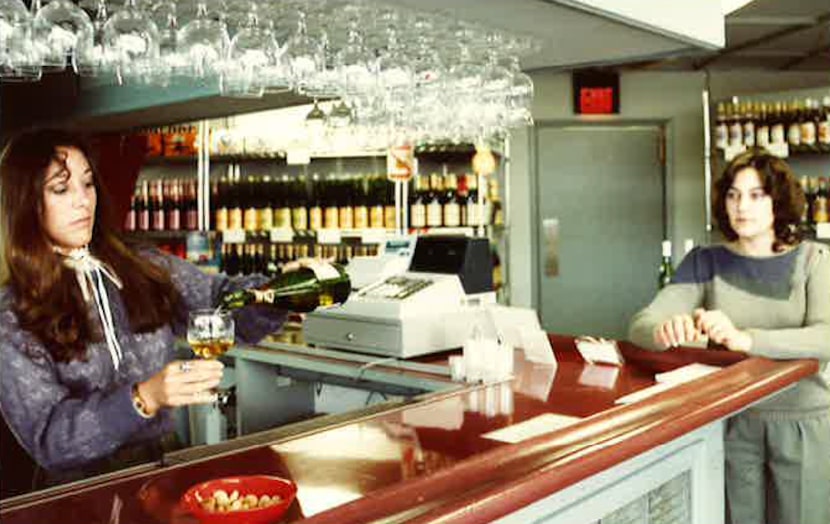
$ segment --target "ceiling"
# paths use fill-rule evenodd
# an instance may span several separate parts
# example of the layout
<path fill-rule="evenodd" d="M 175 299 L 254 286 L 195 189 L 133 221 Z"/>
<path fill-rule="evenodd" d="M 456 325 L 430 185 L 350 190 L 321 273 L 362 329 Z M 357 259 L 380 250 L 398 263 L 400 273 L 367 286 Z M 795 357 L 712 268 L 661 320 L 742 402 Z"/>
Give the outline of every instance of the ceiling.
<path fill-rule="evenodd" d="M 726 17 L 726 48 L 716 52 L 699 52 L 688 56 L 628 63 L 623 69 L 690 70 L 732 70 L 749 68 L 776 71 L 824 71 L 828 73 L 828 83 L 830 83 L 830 0 L 756 0 Z"/>

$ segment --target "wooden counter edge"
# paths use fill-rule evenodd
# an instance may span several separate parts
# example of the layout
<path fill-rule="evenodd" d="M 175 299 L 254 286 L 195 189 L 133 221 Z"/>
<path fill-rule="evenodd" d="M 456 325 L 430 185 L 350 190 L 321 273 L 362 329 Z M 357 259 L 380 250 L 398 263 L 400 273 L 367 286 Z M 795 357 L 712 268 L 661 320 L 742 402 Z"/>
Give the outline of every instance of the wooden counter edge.
<path fill-rule="evenodd" d="M 472 522 L 490 522 L 648 450 L 731 414 L 818 371 L 818 364 L 815 360 L 776 361 L 760 358 L 749 358 L 712 375 L 676 387 L 634 404 L 615 408 L 563 429 L 513 445 L 505 445 L 424 477 L 415 478 L 368 494 L 360 499 L 302 520 L 306 524 L 349 523 L 364 523 L 397 515 L 408 522 L 431 523 Z"/>

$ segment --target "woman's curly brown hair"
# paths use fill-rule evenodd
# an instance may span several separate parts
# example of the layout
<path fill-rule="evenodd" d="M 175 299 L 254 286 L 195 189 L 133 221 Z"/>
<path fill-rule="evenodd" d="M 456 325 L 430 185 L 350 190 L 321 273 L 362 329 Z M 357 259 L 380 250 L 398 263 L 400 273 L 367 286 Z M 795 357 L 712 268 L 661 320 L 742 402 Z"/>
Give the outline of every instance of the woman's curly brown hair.
<path fill-rule="evenodd" d="M 121 240 L 113 223 L 109 203 L 88 147 L 80 136 L 65 131 L 45 129 L 25 132 L 10 141 L 0 157 L 0 271 L 2 282 L 10 287 L 15 301 L 13 307 L 21 327 L 33 333 L 56 360 L 62 362 L 85 358 L 88 342 L 101 340 L 101 332 L 89 317 L 89 307 L 82 297 L 73 271 L 67 268 L 55 252 L 42 226 L 43 194 L 46 172 L 51 162 L 62 159 L 56 154 L 59 147 L 76 148 L 90 161 L 96 191 L 98 195 L 93 233 L 89 248 L 94 254 L 113 268 L 123 282 L 122 295 L 133 332 L 150 332 L 171 321 L 174 317 L 180 297 L 166 269 L 139 256 Z"/>
<path fill-rule="evenodd" d="M 762 148 L 752 148 L 738 155 L 728 164 L 720 178 L 716 181 L 712 204 L 714 215 L 720 230 L 727 240 L 734 241 L 739 237 L 731 226 L 726 207 L 726 196 L 738 173 L 747 168 L 756 170 L 765 193 L 771 197 L 773 204 L 775 242 L 773 246 L 775 252 L 800 242 L 802 238 L 799 226 L 806 204 L 806 198 L 797 178 L 787 163 Z"/>

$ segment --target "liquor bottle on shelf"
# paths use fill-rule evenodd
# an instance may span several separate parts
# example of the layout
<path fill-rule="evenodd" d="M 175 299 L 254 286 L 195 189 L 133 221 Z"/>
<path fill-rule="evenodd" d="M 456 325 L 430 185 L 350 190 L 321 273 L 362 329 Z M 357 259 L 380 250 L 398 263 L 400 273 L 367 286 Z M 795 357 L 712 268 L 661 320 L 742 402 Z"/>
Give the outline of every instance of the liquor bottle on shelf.
<path fill-rule="evenodd" d="M 179 195 L 179 181 L 176 179 L 165 182 L 165 190 L 167 195 L 164 201 L 165 206 L 167 230 L 174 231 L 178 231 L 182 229 L 181 218 L 181 204 L 182 200 Z"/>
<path fill-rule="evenodd" d="M 328 229 L 339 229 L 340 225 L 339 221 L 340 215 L 336 193 L 336 186 L 337 182 L 330 178 L 325 184 L 324 196 L 323 228 Z"/>
<path fill-rule="evenodd" d="M 340 229 L 349 230 L 354 229 L 354 208 L 352 184 L 351 180 L 342 180 L 337 183 L 336 188 L 336 198 L 339 216 L 338 221 Z"/>
<path fill-rule="evenodd" d="M 467 226 L 476 227 L 482 225 L 483 207 L 479 202 L 478 177 L 474 174 L 467 174 L 466 177 L 468 189 L 467 208 L 466 214 L 467 216 Z"/>
<path fill-rule="evenodd" d="M 339 265 L 322 262 L 314 262 L 297 270 L 279 274 L 261 288 L 241 290 L 229 293 L 222 297 L 220 304 L 226 310 L 238 309 L 250 304 L 265 304 L 297 312 L 309 312 L 321 307 L 327 307 L 345 302 L 351 291 L 351 285 L 349 277 L 345 270 Z"/>
<path fill-rule="evenodd" d="M 243 225 L 244 202 L 243 191 L 241 180 L 240 166 L 236 164 L 229 164 L 228 169 L 230 174 L 229 178 L 228 193 L 228 230 L 240 230 L 244 228 Z"/>
<path fill-rule="evenodd" d="M 497 226 L 504 226 L 505 222 L 504 217 L 504 211 L 500 195 L 499 184 L 498 179 L 491 177 L 488 181 L 488 200 L 490 203 L 490 224 Z"/>
<path fill-rule="evenodd" d="M 138 230 L 138 224 L 139 204 L 141 197 L 140 190 L 140 186 L 136 185 L 134 192 L 130 200 L 130 206 L 124 224 L 124 230 L 130 232 Z"/>
<path fill-rule="evenodd" d="M 283 175 L 281 181 L 275 185 L 275 193 L 274 197 L 273 218 L 274 227 L 280 229 L 292 227 L 291 194 L 291 184 L 287 175 Z"/>
<path fill-rule="evenodd" d="M 141 194 L 137 210 L 137 223 L 139 231 L 150 231 L 150 215 L 152 211 L 150 203 L 149 188 L 149 182 L 145 180 L 141 182 Z"/>
<path fill-rule="evenodd" d="M 387 181 L 382 177 L 374 177 L 370 182 L 369 209 L 369 227 L 380 229 L 384 228 L 384 204 L 387 187 Z"/>
<path fill-rule="evenodd" d="M 257 187 L 258 185 L 256 177 L 249 175 L 245 179 L 241 186 L 243 218 L 242 228 L 248 232 L 254 232 L 258 230 L 257 218 L 258 214 L 257 205 Z"/>
<path fill-rule="evenodd" d="M 461 226 L 469 226 L 468 211 L 469 192 L 467 179 L 469 177 L 465 174 L 458 175 L 458 183 L 457 198 L 459 207 Z"/>
<path fill-rule="evenodd" d="M 354 228 L 359 230 L 369 228 L 369 210 L 367 190 L 365 184 L 365 178 L 361 177 L 357 177 L 353 182 L 353 190 L 354 194 L 353 201 L 353 212 Z"/>
<path fill-rule="evenodd" d="M 767 148 L 770 144 L 770 138 L 769 107 L 767 103 L 760 103 L 759 106 L 758 120 L 755 129 L 756 135 L 755 140 L 756 146 Z"/>
<path fill-rule="evenodd" d="M 391 230 L 397 228 L 396 219 L 395 193 L 395 185 L 391 183 L 386 183 L 385 186 L 384 197 L 385 195 L 384 204 L 384 228 Z"/>
<path fill-rule="evenodd" d="M 728 144 L 729 130 L 727 120 L 726 106 L 724 102 L 719 102 L 716 107 L 715 128 L 715 145 L 717 149 L 724 150 Z"/>
<path fill-rule="evenodd" d="M 830 212 L 828 208 L 828 202 L 830 202 L 830 183 L 826 177 L 820 177 L 817 181 L 817 188 L 813 205 L 813 213 L 812 217 L 815 224 L 821 224 L 830 222 L 830 216 L 827 216 Z"/>
<path fill-rule="evenodd" d="M 830 153 L 830 96 L 825 96 L 822 100 L 817 127 L 817 140 L 820 152 Z"/>
<path fill-rule="evenodd" d="M 213 227 L 218 233 L 228 229 L 229 221 L 229 176 L 226 174 L 217 181 L 217 196 L 213 205 L 215 210 L 214 212 Z M 188 229 L 190 229 L 190 218 L 188 218 Z"/>
<path fill-rule="evenodd" d="M 443 196 L 441 200 L 443 211 L 442 215 L 443 219 L 443 225 L 446 227 L 457 227 L 461 225 L 461 213 L 459 203 L 457 197 L 457 177 L 453 174 L 449 174 L 444 177 L 444 189 Z"/>
<path fill-rule="evenodd" d="M 770 144 L 775 145 L 785 144 L 787 142 L 785 117 L 782 102 L 775 102 L 773 105 L 772 115 L 770 119 Z"/>
<path fill-rule="evenodd" d="M 303 231 L 308 229 L 308 215 L 307 204 L 308 198 L 305 177 L 297 177 L 294 183 L 295 191 L 293 201 L 291 205 L 292 225 L 294 229 Z"/>
<path fill-rule="evenodd" d="M 443 224 L 443 206 L 441 201 L 441 197 L 443 190 L 441 176 L 436 173 L 432 173 L 429 178 L 430 182 L 430 190 L 427 199 L 427 212 L 426 223 L 427 227 L 441 227 Z"/>
<path fill-rule="evenodd" d="M 728 127 L 729 132 L 728 145 L 731 147 L 736 147 L 742 145 L 743 139 L 743 127 L 740 110 L 740 104 L 734 103 L 729 106 L 731 110 L 726 114 L 729 122 Z"/>
<path fill-rule="evenodd" d="M 787 141 L 790 152 L 797 153 L 802 151 L 802 141 L 801 124 L 800 120 L 801 116 L 801 111 L 799 101 L 793 101 L 788 107 L 786 120 L 787 124 Z"/>
<path fill-rule="evenodd" d="M 181 208 L 181 215 L 180 219 L 182 222 L 183 228 L 189 231 L 194 231 L 198 229 L 198 211 L 197 182 L 195 179 L 181 181 L 180 188 L 182 197 Z M 216 228 L 215 215 L 211 217 L 212 220 L 211 227 Z M 212 205 L 216 205 L 214 202 Z"/>
<path fill-rule="evenodd" d="M 803 105 L 803 109 L 800 120 L 801 132 L 801 143 L 802 151 L 807 152 L 819 152 L 817 140 L 817 125 L 819 120 L 820 110 L 818 102 L 812 99 L 807 99 Z"/>
<path fill-rule="evenodd" d="M 414 189 L 412 195 L 412 201 L 410 205 L 410 226 L 413 228 L 422 228 L 426 227 L 427 201 L 429 182 L 426 177 L 420 175 L 414 178 Z"/>
<path fill-rule="evenodd" d="M 672 262 L 672 245 L 670 240 L 664 240 L 661 245 L 662 251 L 662 257 L 658 277 L 658 284 L 659 288 L 666 287 L 672 280 L 674 273 L 674 268 Z"/>
<path fill-rule="evenodd" d="M 322 201 L 324 197 L 324 183 L 319 174 L 315 173 L 312 177 L 312 193 L 308 211 L 308 215 L 309 229 L 313 231 L 318 231 L 323 229 L 324 221 L 324 210 Z"/>
<path fill-rule="evenodd" d="M 742 142 L 747 148 L 755 146 L 756 140 L 756 119 L 755 104 L 748 102 L 744 105 L 744 109 L 742 115 L 742 119 L 743 137 Z"/>
<path fill-rule="evenodd" d="M 164 181 L 161 179 L 156 179 L 151 186 L 151 199 L 153 202 L 151 218 L 151 229 L 155 231 L 162 231 L 166 230 L 165 218 L 166 218 L 164 195 Z"/>

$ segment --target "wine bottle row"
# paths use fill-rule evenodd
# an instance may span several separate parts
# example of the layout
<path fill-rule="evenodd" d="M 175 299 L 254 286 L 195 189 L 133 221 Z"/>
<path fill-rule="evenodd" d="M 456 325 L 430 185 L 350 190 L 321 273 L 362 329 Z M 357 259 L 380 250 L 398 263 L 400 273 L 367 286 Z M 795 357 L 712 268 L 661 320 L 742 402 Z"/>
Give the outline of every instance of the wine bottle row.
<path fill-rule="evenodd" d="M 802 188 L 806 196 L 807 202 L 802 219 L 802 225 L 810 229 L 814 228 L 816 224 L 818 224 L 830 222 L 830 178 L 826 177 L 810 177 L 802 176 L 800 180 Z"/>
<path fill-rule="evenodd" d="M 242 230 L 255 233 L 279 229 L 292 229 L 296 231 L 387 229 L 395 229 L 394 185 L 381 176 L 322 176 L 315 174 L 310 177 L 283 175 L 279 177 L 249 175 L 242 178 L 238 165 L 231 165 L 227 174 L 211 183 L 211 229 L 217 231 Z M 410 190 L 409 208 L 411 229 L 504 225 L 504 216 L 497 179 L 490 177 L 481 192 L 477 175 L 434 174 L 415 177 Z M 198 229 L 197 198 L 197 181 L 193 178 L 183 179 L 144 179 L 137 184 L 124 225 L 126 231 L 189 231 Z"/>
<path fill-rule="evenodd" d="M 308 179 L 304 176 L 292 177 L 285 175 L 278 178 L 250 175 L 243 178 L 237 166 L 212 186 L 212 206 L 215 210 L 212 217 L 212 228 L 218 231 L 239 229 L 252 232 L 286 228 L 302 231 L 306 230 L 339 229 L 395 228 L 394 186 L 381 176 L 331 176 L 325 178 L 317 174 Z"/>
<path fill-rule="evenodd" d="M 787 144 L 790 153 L 824 152 L 830 154 L 830 96 L 825 96 L 821 101 L 809 98 L 802 100 L 767 102 L 757 101 L 721 102 L 716 105 L 715 130 L 715 142 L 717 148 L 723 150 L 734 147 L 764 147 Z"/>
<path fill-rule="evenodd" d="M 500 199 L 498 182 L 496 178 L 484 179 L 489 181 L 481 194 L 478 187 L 478 176 L 467 174 L 458 175 L 452 174 L 441 175 L 434 173 L 428 176 L 416 176 L 410 202 L 410 227 L 415 228 L 483 226 L 494 225 L 499 226 L 504 225 L 503 207 Z"/>
<path fill-rule="evenodd" d="M 153 180 L 142 180 L 136 186 L 135 191 L 131 198 L 130 207 L 125 220 L 124 227 L 125 231 L 194 231 L 198 229 L 197 190 L 197 183 L 195 179 L 157 179 Z"/>
<path fill-rule="evenodd" d="M 355 256 L 374 256 L 378 254 L 378 245 L 353 245 L 349 244 L 333 245 L 295 243 L 283 243 L 266 245 L 261 243 L 249 243 L 247 244 L 223 244 L 221 249 L 220 270 L 230 275 L 258 273 L 273 275 L 280 273 L 285 264 L 292 261 L 311 258 L 329 260 L 345 265 Z"/>

